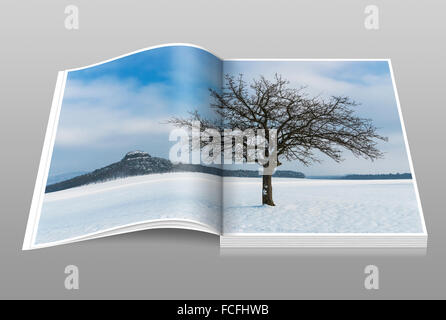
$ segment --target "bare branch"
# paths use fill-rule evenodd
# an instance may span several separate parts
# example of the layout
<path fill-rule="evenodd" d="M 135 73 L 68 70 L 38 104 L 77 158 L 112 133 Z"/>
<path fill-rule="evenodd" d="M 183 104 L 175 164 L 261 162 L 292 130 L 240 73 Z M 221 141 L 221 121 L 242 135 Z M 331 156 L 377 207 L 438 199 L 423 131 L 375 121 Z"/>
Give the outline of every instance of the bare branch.
<path fill-rule="evenodd" d="M 212 128 L 218 130 L 223 135 L 224 129 L 263 129 L 267 131 L 271 129 L 277 129 L 277 149 L 278 158 L 290 161 L 296 160 L 305 165 L 320 161 L 315 154 L 316 150 L 338 162 L 342 160 L 342 151 L 348 150 L 358 157 L 374 160 L 384 156 L 377 146 L 379 141 L 387 141 L 386 137 L 379 135 L 371 120 L 359 117 L 355 113 L 358 103 L 345 96 L 333 96 L 328 99 L 324 99 L 318 96 L 309 98 L 305 91 L 306 87 L 296 88 L 290 88 L 287 80 L 276 74 L 272 81 L 268 80 L 262 76 L 255 80 L 248 86 L 241 74 L 237 77 L 225 75 L 225 84 L 221 91 L 209 90 L 214 101 L 211 105 L 220 120 L 203 119 L 197 111 L 191 113 L 191 118 L 172 118 L 168 122 L 178 127 L 191 127 L 193 121 L 199 121 L 202 128 Z M 249 148 L 249 143 L 244 142 L 244 146 Z"/>

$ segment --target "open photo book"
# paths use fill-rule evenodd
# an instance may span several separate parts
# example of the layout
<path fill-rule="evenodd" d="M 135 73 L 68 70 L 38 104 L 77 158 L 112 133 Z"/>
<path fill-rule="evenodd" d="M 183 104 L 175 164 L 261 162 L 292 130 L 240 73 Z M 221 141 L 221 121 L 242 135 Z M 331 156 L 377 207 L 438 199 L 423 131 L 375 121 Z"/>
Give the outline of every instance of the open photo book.
<path fill-rule="evenodd" d="M 200 47 L 184 44 L 170 44 L 145 49 L 86 67 L 59 72 L 54 93 L 23 246 L 27 250 L 154 228 L 179 228 L 211 233 L 220 236 L 220 247 L 355 247 L 426 248 L 427 234 L 390 59 L 223 59 Z"/>

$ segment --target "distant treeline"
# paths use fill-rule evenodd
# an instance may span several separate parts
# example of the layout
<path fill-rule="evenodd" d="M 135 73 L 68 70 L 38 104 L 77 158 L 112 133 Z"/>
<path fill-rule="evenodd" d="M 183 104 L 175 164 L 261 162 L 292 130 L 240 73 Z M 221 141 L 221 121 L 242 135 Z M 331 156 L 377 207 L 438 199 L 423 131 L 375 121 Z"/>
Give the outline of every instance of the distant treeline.
<path fill-rule="evenodd" d="M 371 180 L 392 179 L 412 179 L 412 177 L 411 173 L 398 173 L 394 174 L 350 174 L 339 178 L 339 179 L 354 180 Z"/>
<path fill-rule="evenodd" d="M 201 165 L 189 164 L 177 164 L 173 166 L 172 171 L 179 172 L 200 172 L 205 173 L 212 174 L 224 177 L 261 177 L 261 173 L 257 170 L 244 170 L 240 169 L 236 170 L 227 170 L 219 168 L 213 167 L 209 167 Z M 288 170 L 277 170 L 273 175 L 273 177 L 290 178 L 305 178 L 305 174 L 301 172 L 294 171 Z"/>

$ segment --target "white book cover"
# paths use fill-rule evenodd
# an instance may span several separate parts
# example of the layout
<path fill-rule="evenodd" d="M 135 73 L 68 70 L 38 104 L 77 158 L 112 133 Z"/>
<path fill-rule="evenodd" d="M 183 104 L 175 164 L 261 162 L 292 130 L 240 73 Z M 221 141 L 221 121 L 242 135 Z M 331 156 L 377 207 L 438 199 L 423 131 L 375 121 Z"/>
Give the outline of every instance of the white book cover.
<path fill-rule="evenodd" d="M 427 232 L 390 59 L 223 59 L 200 47 L 188 44 L 169 44 L 141 50 L 86 67 L 62 71 L 58 74 L 23 246 L 24 250 L 40 248 L 123 233 L 156 228 L 182 228 L 220 235 L 221 247 L 372 247 L 426 248 Z"/>

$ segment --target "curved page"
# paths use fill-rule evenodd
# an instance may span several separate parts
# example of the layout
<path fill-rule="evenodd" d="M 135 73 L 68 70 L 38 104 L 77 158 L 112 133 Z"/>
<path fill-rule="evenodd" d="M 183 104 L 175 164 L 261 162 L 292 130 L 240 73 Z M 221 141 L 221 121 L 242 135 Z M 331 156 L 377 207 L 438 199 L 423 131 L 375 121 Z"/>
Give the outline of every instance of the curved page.
<path fill-rule="evenodd" d="M 59 73 L 26 234 L 23 248 L 28 249 L 53 245 L 118 233 L 123 230 L 135 230 L 154 227 L 181 227 L 221 234 L 221 181 L 218 165 L 204 166 L 192 161 L 195 154 L 189 146 L 189 132 L 180 131 L 170 123 L 176 117 L 187 117 L 191 108 L 204 115 L 209 112 L 209 90 L 221 90 L 222 61 L 202 48 L 186 45 L 169 45 L 144 50 L 91 66 Z"/>

